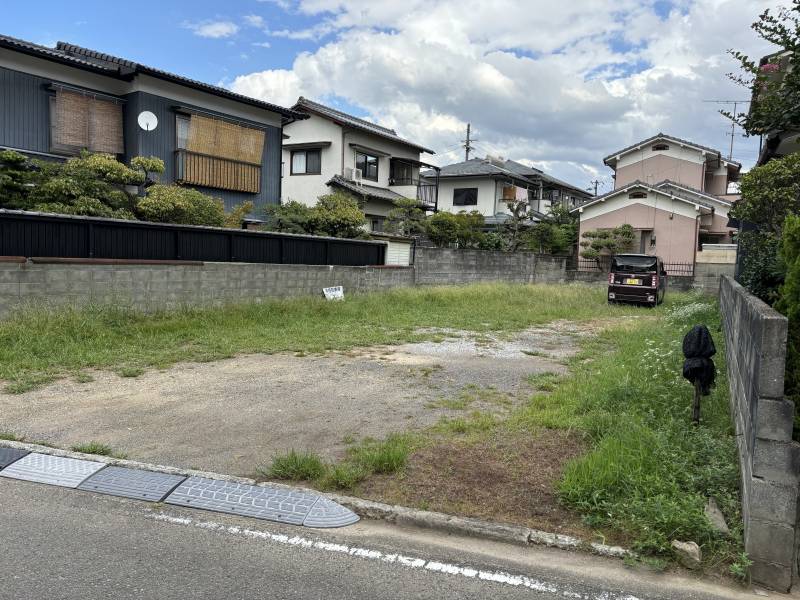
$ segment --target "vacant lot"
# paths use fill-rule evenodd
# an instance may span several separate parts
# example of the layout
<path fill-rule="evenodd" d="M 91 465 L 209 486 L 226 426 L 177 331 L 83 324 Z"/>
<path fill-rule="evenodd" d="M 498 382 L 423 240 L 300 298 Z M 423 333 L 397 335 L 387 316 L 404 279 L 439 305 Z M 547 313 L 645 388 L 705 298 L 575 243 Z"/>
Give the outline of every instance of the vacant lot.
<path fill-rule="evenodd" d="M 728 414 L 723 347 L 717 357 L 720 384 L 703 405 L 703 421 L 698 428 L 689 424 L 690 385 L 680 377 L 680 341 L 685 332 L 698 321 L 717 331 L 719 318 L 713 301 L 674 293 L 659 310 L 607 305 L 603 288 L 570 286 L 477 285 L 461 287 L 416 289 L 355 297 L 338 304 L 311 299 L 147 315 L 107 309 L 32 311 L 0 325 L 0 377 L 7 383 L 0 397 L 0 430 L 65 447 L 96 440 L 134 458 L 271 478 L 292 479 L 385 501 L 626 542 L 647 554 L 668 556 L 670 539 L 697 540 L 711 564 L 741 566 L 736 461 Z M 733 528 L 732 538 L 717 535 L 702 512 L 708 496 L 715 497 Z"/>

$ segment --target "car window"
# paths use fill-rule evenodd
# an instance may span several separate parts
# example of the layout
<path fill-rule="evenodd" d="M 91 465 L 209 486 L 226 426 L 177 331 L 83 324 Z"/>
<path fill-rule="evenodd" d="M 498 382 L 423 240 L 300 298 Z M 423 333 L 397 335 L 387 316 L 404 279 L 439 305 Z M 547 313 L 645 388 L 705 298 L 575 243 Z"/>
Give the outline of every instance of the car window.
<path fill-rule="evenodd" d="M 624 272 L 636 273 L 656 271 L 658 263 L 657 257 L 652 256 L 630 255 L 618 255 L 613 258 L 612 263 L 612 271 L 626 273 Z"/>

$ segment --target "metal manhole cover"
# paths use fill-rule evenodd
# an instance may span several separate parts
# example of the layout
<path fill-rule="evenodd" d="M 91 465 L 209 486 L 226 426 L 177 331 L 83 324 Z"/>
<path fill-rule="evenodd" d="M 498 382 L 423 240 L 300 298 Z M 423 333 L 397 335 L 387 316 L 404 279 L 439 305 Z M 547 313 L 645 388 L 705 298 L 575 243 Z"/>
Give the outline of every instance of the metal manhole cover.
<path fill-rule="evenodd" d="M 78 486 L 78 489 L 117 496 L 159 502 L 186 477 L 182 476 L 113 466 L 109 466 L 91 476 Z"/>
<path fill-rule="evenodd" d="M 0 469 L 4 468 L 30 453 L 28 451 L 14 448 L 0 447 Z"/>
<path fill-rule="evenodd" d="M 0 472 L 0 476 L 10 478 L 66 487 L 75 488 L 88 477 L 104 467 L 103 463 L 35 453 L 30 453 L 7 467 Z"/>
<path fill-rule="evenodd" d="M 301 525 L 319 496 L 298 491 L 228 482 L 197 477 L 190 477 L 176 488 L 164 501 L 169 504 L 184 506 L 263 519 L 290 524 Z"/>
<path fill-rule="evenodd" d="M 342 527 L 353 524 L 360 520 L 355 513 L 341 505 L 329 499 L 323 497 L 319 497 L 302 524 L 307 527 L 326 528 Z"/>

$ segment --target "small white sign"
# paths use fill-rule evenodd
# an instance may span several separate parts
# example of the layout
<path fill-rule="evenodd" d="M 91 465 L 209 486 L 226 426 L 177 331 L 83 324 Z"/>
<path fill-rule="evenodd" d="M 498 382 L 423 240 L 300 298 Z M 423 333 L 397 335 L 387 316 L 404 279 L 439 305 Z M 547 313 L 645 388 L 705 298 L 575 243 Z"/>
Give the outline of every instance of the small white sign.
<path fill-rule="evenodd" d="M 329 287 L 323 288 L 324 297 L 328 300 L 344 300 L 344 291 L 343 286 L 335 286 L 333 287 Z"/>

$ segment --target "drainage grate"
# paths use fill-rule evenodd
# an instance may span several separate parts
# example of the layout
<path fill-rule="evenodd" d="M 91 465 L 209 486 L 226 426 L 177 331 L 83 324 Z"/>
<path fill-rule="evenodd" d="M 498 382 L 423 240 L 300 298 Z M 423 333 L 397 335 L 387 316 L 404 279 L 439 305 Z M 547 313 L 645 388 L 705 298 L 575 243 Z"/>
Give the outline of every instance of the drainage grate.
<path fill-rule="evenodd" d="M 35 453 L 29 453 L 1 471 L 0 476 L 10 478 L 30 481 L 66 487 L 75 488 L 88 477 L 104 467 L 103 463 Z"/>
<path fill-rule="evenodd" d="M 176 488 L 164 501 L 169 504 L 184 506 L 263 519 L 290 524 L 301 525 L 320 496 L 297 491 L 229 482 L 196 477 L 190 477 Z"/>
<path fill-rule="evenodd" d="M 117 496 L 159 502 L 173 489 L 184 480 L 184 476 L 119 467 L 110 466 L 91 476 L 78 486 L 78 489 Z"/>
<path fill-rule="evenodd" d="M 347 526 L 357 522 L 359 518 L 355 513 L 341 505 L 333 501 L 323 497 L 319 498 L 310 511 L 303 523 L 303 526 L 319 528 L 331 528 Z"/>
<path fill-rule="evenodd" d="M 29 454 L 29 451 L 14 448 L 0 447 L 0 470 L 10 465 L 21 458 Z"/>

